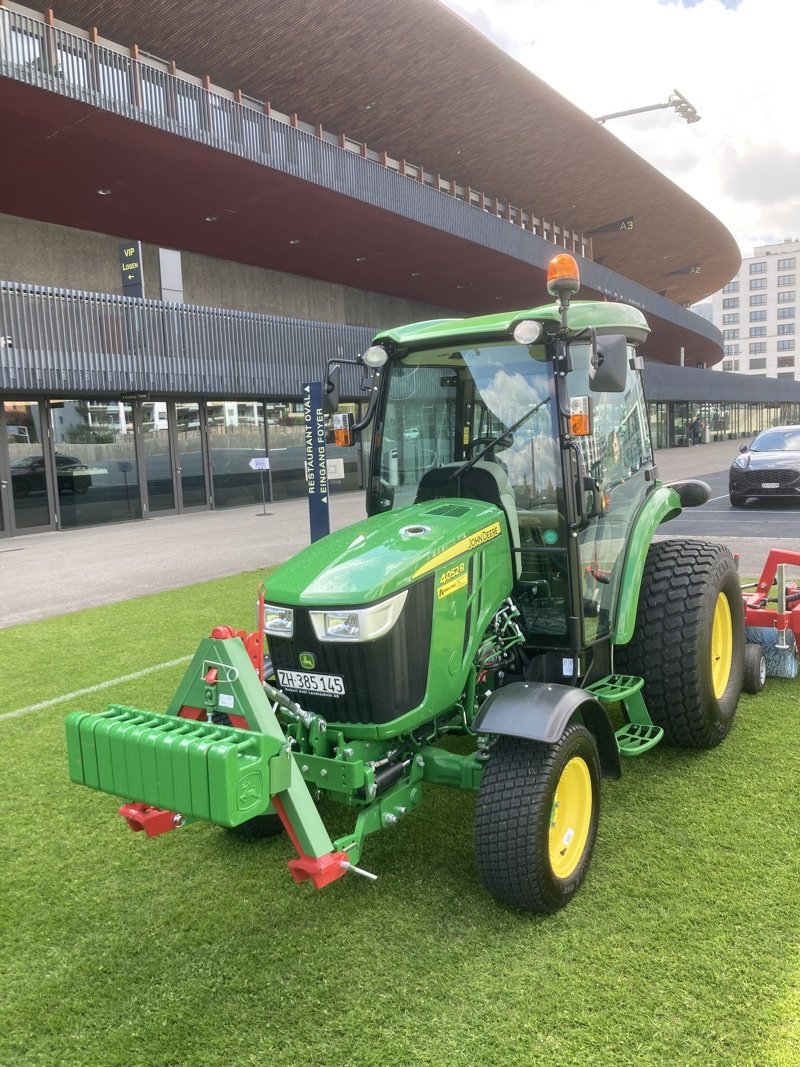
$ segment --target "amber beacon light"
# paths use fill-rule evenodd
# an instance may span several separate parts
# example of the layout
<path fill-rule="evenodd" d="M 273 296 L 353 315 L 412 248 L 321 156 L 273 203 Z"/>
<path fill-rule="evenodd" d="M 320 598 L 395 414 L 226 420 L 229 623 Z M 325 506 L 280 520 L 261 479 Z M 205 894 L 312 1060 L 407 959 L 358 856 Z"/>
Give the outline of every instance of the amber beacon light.
<path fill-rule="evenodd" d="M 556 256 L 549 262 L 547 274 L 547 290 L 552 295 L 572 294 L 577 292 L 580 288 L 580 276 L 578 266 L 574 257 L 565 253 Z"/>

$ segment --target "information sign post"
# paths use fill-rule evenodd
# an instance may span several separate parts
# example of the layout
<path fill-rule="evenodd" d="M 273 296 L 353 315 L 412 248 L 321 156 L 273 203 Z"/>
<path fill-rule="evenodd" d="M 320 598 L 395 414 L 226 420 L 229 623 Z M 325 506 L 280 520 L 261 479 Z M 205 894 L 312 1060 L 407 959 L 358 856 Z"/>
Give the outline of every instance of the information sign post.
<path fill-rule="evenodd" d="M 250 469 L 260 471 L 262 501 L 263 509 L 262 514 L 266 516 L 266 505 L 264 479 L 264 471 L 269 470 L 270 462 L 268 457 L 253 457 L 249 462 Z"/>
<path fill-rule="evenodd" d="M 312 543 L 330 533 L 329 504 L 329 495 L 325 443 L 325 426 L 322 405 L 322 382 L 313 382 L 303 384 L 303 400 L 305 439 L 305 469 L 309 506 L 310 538 Z"/>

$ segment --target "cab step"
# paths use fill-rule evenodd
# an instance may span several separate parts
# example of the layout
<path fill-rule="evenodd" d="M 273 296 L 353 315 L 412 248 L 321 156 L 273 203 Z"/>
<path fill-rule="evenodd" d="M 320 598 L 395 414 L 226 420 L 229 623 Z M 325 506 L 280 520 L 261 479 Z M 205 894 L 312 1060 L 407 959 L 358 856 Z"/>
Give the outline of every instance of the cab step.
<path fill-rule="evenodd" d="M 605 705 L 621 703 L 628 722 L 615 732 L 618 748 L 621 754 L 629 756 L 639 755 L 654 747 L 663 737 L 664 729 L 652 722 L 641 691 L 645 680 L 636 676 L 612 674 L 587 687 L 587 691 L 592 693 Z"/>

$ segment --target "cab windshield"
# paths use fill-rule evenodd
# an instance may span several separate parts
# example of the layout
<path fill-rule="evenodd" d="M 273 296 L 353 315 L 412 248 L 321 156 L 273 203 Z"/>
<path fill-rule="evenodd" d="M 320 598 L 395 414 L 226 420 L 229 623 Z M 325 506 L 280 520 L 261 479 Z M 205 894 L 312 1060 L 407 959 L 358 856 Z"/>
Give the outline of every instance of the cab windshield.
<path fill-rule="evenodd" d="M 449 468 L 449 475 L 488 447 L 479 465 L 497 474 L 503 488 L 513 495 L 515 506 L 523 510 L 545 505 L 556 506 L 561 484 L 560 462 L 555 440 L 552 368 L 545 361 L 543 346 L 524 346 L 512 342 L 414 353 L 388 367 L 389 380 L 380 447 L 374 459 L 371 512 L 414 504 L 426 473 L 435 469 Z M 455 477 L 450 495 L 460 495 Z M 523 420 L 512 434 L 506 431 Z"/>

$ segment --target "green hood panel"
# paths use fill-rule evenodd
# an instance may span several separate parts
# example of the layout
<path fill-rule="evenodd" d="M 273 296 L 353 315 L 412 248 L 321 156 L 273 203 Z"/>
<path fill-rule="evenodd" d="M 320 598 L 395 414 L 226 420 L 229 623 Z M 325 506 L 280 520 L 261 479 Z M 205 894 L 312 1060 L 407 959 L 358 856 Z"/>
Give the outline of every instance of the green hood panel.
<path fill-rule="evenodd" d="M 410 583 L 458 559 L 482 544 L 501 538 L 508 547 L 508 533 L 504 514 L 494 505 L 470 499 L 461 498 L 429 501 L 373 516 L 327 536 L 307 547 L 271 574 L 266 582 L 265 598 L 268 602 L 289 606 L 358 606 L 375 602 L 407 587 Z"/>

